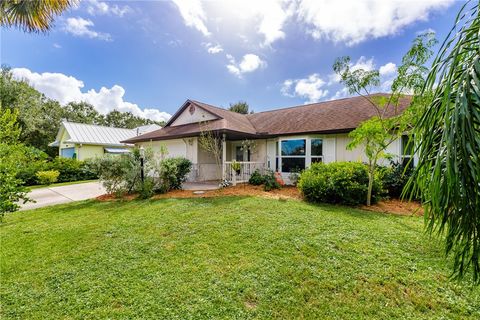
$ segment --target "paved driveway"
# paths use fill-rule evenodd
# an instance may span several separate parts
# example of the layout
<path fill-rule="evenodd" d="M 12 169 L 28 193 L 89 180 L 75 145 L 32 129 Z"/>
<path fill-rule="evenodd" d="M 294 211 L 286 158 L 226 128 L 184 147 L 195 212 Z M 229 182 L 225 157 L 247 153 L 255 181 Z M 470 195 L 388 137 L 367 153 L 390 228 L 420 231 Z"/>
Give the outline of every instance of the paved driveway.
<path fill-rule="evenodd" d="M 43 207 L 58 204 L 94 198 L 106 193 L 106 192 L 100 182 L 91 182 L 87 183 L 84 183 L 62 186 L 41 188 L 32 190 L 27 196 L 37 202 L 30 202 L 21 205 L 21 210 L 25 210 Z"/>

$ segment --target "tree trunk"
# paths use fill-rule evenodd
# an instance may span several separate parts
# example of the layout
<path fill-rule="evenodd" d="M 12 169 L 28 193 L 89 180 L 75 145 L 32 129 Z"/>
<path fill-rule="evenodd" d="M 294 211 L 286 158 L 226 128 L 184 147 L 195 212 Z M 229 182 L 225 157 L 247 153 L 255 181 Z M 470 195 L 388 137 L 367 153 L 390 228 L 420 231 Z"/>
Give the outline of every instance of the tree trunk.
<path fill-rule="evenodd" d="M 371 201 L 373 185 L 374 176 L 373 172 L 371 168 L 369 168 L 368 178 L 369 178 L 367 194 L 367 206 L 369 206 L 371 205 Z"/>

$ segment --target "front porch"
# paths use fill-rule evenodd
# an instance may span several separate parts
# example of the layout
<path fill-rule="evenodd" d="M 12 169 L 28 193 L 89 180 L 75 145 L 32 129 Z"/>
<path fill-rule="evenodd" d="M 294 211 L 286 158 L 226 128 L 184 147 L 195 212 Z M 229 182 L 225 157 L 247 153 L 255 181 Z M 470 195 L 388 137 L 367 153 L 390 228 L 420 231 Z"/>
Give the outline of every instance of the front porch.
<path fill-rule="evenodd" d="M 255 170 L 259 170 L 263 174 L 267 168 L 268 162 L 266 152 L 267 141 L 263 139 L 251 140 L 251 145 L 247 146 L 244 144 L 246 140 L 235 137 L 229 141 L 225 135 L 221 141 L 221 156 L 219 162 L 213 154 L 202 149 L 197 138 L 193 138 L 186 141 L 187 147 L 187 156 L 191 154 L 192 164 L 192 170 L 188 179 L 189 182 L 194 182 L 217 181 L 226 180 L 234 184 L 247 182 Z"/>

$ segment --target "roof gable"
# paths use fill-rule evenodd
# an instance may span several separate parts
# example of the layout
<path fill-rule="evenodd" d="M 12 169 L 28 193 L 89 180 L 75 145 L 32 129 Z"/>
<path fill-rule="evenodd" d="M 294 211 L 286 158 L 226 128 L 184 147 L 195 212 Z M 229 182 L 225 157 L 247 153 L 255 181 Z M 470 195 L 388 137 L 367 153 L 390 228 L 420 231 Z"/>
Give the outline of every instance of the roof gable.
<path fill-rule="evenodd" d="M 177 112 L 169 121 L 166 126 L 175 126 L 201 122 L 215 120 L 221 118 L 220 116 L 210 111 L 191 101 L 187 100 L 187 101 Z"/>
<path fill-rule="evenodd" d="M 219 115 L 203 108 L 193 101 L 188 99 L 166 123 L 165 127 L 182 125 L 187 124 L 213 120 L 222 118 Z"/>

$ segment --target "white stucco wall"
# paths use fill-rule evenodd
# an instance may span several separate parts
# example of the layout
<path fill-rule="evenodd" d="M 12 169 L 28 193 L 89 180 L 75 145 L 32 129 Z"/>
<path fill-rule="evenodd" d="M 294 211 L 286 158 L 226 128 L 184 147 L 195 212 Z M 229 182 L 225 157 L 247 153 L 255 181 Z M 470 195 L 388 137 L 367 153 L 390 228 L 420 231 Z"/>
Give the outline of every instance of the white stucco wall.
<path fill-rule="evenodd" d="M 185 141 L 181 139 L 173 139 L 171 140 L 143 142 L 135 144 L 138 146 L 142 146 L 145 148 L 151 148 L 155 154 L 159 154 L 161 149 L 161 145 L 165 146 L 168 152 L 167 157 L 183 157 L 187 158 L 187 149 Z"/>
<path fill-rule="evenodd" d="M 190 107 L 187 107 L 174 121 L 170 126 L 175 126 L 192 123 L 196 123 L 198 122 L 216 119 L 219 118 L 214 115 L 208 112 L 203 109 L 196 106 L 195 107 L 192 114 L 190 111 Z"/>

